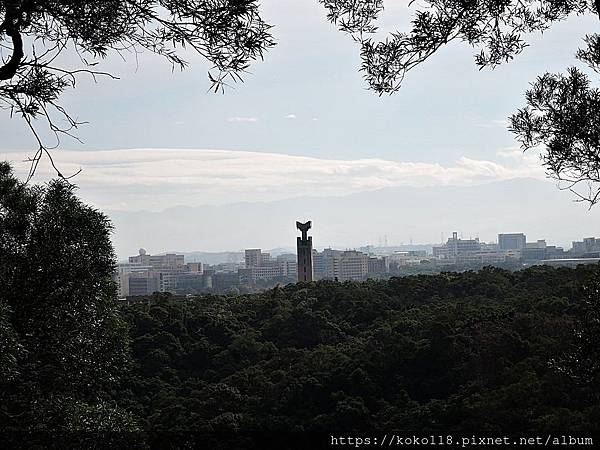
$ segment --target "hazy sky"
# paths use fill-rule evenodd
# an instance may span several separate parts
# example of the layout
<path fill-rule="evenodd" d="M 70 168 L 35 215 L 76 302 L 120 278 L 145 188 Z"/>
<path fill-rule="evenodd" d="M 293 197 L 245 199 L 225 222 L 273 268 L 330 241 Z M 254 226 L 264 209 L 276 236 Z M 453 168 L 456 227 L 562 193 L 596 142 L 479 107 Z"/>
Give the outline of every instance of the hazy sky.
<path fill-rule="evenodd" d="M 314 0 L 264 0 L 263 16 L 273 24 L 278 45 L 266 54 L 265 61 L 255 63 L 243 82 L 223 95 L 208 93 L 207 63 L 192 55 L 189 70 L 172 72 L 167 62 L 148 54 L 126 63 L 115 57 L 107 60 L 101 68 L 117 74 L 121 80 L 102 79 L 97 85 L 84 79 L 62 98 L 68 109 L 81 119 L 91 123 L 78 130 L 84 144 L 66 140 L 55 154 L 65 171 L 84 168 L 76 180 L 82 197 L 103 209 L 127 211 L 144 209 L 158 211 L 171 207 L 283 199 L 300 195 L 337 195 L 394 186 L 462 186 L 489 181 L 544 177 L 535 155 L 522 156 L 506 126 L 506 118 L 523 104 L 523 91 L 543 71 L 561 71 L 575 62 L 573 55 L 585 33 L 597 29 L 597 17 L 574 18 L 530 39 L 531 46 L 514 61 L 494 70 L 479 71 L 473 62 L 474 49 L 459 43 L 448 46 L 407 76 L 400 92 L 382 98 L 367 90 L 358 69 L 360 63 L 357 46 L 325 20 L 325 10 Z M 15 161 L 18 173 L 25 173 L 26 165 L 20 162 L 35 143 L 21 121 L 4 113 L 0 118 L 0 156 Z M 411 13 L 397 2 L 388 1 L 381 23 L 382 32 L 405 27 Z M 38 179 L 43 180 L 47 169 L 42 167 Z M 582 224 L 582 234 L 590 225 Z M 565 203 L 573 198 L 564 194 Z M 456 227 L 468 228 L 468 222 Z"/>

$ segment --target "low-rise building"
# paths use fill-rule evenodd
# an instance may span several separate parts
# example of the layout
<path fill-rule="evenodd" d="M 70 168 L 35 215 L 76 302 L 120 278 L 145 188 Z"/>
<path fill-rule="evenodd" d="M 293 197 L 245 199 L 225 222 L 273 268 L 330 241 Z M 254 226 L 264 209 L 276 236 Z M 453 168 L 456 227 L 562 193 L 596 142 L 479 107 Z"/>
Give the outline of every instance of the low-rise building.
<path fill-rule="evenodd" d="M 237 271 L 245 284 L 254 284 L 258 280 L 267 280 L 285 277 L 296 277 L 297 267 L 296 255 L 292 254 L 285 254 L 273 259 L 269 253 L 263 253 L 261 249 L 247 249 L 245 252 L 245 268 Z"/>
<path fill-rule="evenodd" d="M 130 272 L 125 275 L 127 289 L 122 291 L 123 297 L 135 296 L 150 295 L 155 292 L 159 291 L 159 278 L 156 273 L 149 271 L 141 271 L 137 272 Z"/>
<path fill-rule="evenodd" d="M 581 241 L 572 241 L 572 248 L 570 252 L 573 256 L 585 257 L 587 254 L 587 257 L 594 257 L 594 254 L 600 253 L 600 238 L 590 237 L 584 239 Z"/>
<path fill-rule="evenodd" d="M 453 232 L 452 238 L 449 238 L 446 243 L 440 246 L 433 246 L 433 256 L 442 259 L 447 259 L 457 261 L 466 258 L 468 258 L 470 253 L 480 252 L 481 248 L 481 244 L 478 239 L 460 239 L 457 232 Z"/>
<path fill-rule="evenodd" d="M 162 255 L 153 255 L 147 254 L 146 250 L 141 248 L 138 255 L 129 257 L 129 263 L 133 263 L 138 264 L 151 266 L 154 268 L 166 268 L 179 267 L 184 265 L 184 255 L 169 253 Z"/>
<path fill-rule="evenodd" d="M 388 257 L 369 257 L 368 262 L 368 274 L 386 274 L 389 270 L 389 261 Z"/>
<path fill-rule="evenodd" d="M 500 250 L 520 250 L 526 247 L 526 235 L 523 233 L 503 233 L 498 235 L 498 245 Z"/>
<path fill-rule="evenodd" d="M 213 290 L 220 293 L 228 291 L 239 286 L 240 284 L 240 278 L 237 272 L 216 272 L 212 277 Z"/>
<path fill-rule="evenodd" d="M 341 251 L 341 250 L 326 249 L 321 252 L 315 252 L 313 255 L 313 268 L 316 279 L 336 279 L 340 281 L 365 279 L 369 272 L 369 257 L 367 254 L 354 250 Z"/>

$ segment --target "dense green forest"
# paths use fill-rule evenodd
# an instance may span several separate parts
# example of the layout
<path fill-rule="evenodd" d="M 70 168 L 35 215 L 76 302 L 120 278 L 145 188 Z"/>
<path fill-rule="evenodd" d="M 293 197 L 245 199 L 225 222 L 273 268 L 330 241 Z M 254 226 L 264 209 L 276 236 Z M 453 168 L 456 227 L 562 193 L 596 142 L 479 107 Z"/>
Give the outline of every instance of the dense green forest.
<path fill-rule="evenodd" d="M 489 267 L 479 272 L 448 273 L 345 283 L 326 281 L 292 284 L 261 293 L 238 296 L 201 296 L 176 302 L 167 295 L 157 295 L 149 301 L 127 306 L 124 311 L 130 330 L 133 361 L 131 373 L 115 393 L 121 407 L 133 414 L 142 430 L 204 432 L 258 430 L 289 431 L 362 431 L 368 433 L 396 431 L 441 434 L 537 435 L 547 433 L 591 433 L 599 430 L 600 402 L 598 383 L 598 266 L 581 266 L 576 269 L 540 267 L 514 272 Z"/>

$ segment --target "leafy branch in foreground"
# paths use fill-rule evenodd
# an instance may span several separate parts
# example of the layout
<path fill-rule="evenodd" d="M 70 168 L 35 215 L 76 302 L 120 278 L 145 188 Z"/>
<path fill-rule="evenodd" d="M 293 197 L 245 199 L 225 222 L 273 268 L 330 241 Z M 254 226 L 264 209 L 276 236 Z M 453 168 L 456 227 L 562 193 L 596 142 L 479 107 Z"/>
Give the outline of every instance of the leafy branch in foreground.
<path fill-rule="evenodd" d="M 117 77 L 95 69 L 100 60 L 114 52 L 125 58 L 146 50 L 163 57 L 175 68 L 184 69 L 188 63 L 181 54 L 188 49 L 206 58 L 213 66 L 208 75 L 214 91 L 223 90 L 228 82 L 240 81 L 252 61 L 263 57 L 264 52 L 275 44 L 268 25 L 261 17 L 258 10 L 258 0 L 2 0 L 0 5 L 0 107 L 23 117 L 37 140 L 38 149 L 31 159 L 30 179 L 33 175 L 42 156 L 47 155 L 60 177 L 66 179 L 55 166 L 49 151 L 57 146 L 64 135 L 74 137 L 73 132 L 81 123 L 60 105 L 59 98 L 66 88 L 74 86 L 80 75 Z M 56 144 L 52 146 L 45 144 L 36 130 L 34 120 L 43 117 L 56 140 Z M 79 57 L 80 67 L 74 68 L 63 66 L 59 57 L 66 52 L 75 52 Z"/>
<path fill-rule="evenodd" d="M 383 8 L 383 0 L 320 0 L 328 12 L 328 19 L 361 45 L 361 70 L 370 89 L 381 95 L 394 93 L 399 90 L 407 73 L 430 58 L 444 46 L 454 41 L 464 42 L 476 49 L 475 62 L 480 69 L 487 67 L 493 68 L 514 58 L 527 46 L 526 35 L 533 32 L 543 32 L 556 22 L 561 21 L 572 15 L 600 14 L 600 0 L 426 0 L 418 4 L 409 30 L 394 32 L 381 42 L 373 37 L 377 30 L 376 23 Z M 543 148 L 542 161 L 550 177 L 567 183 L 566 187 L 576 194 L 579 201 L 586 201 L 592 206 L 600 200 L 600 159 L 599 98 L 598 89 L 592 88 L 586 74 L 575 68 L 569 68 L 566 74 L 546 74 L 538 78 L 526 95 L 527 106 L 512 116 L 510 126 L 525 150 L 537 147 Z M 587 48 L 577 51 L 577 57 L 597 73 L 600 67 L 600 36 L 595 34 L 585 38 Z"/>
<path fill-rule="evenodd" d="M 577 197 L 578 201 L 588 202 L 592 208 L 600 199 L 600 91 L 590 85 L 590 79 L 585 73 L 574 67 L 570 67 L 565 74 L 555 74 L 547 73 L 539 77 L 525 94 L 527 105 L 511 117 L 511 129 L 517 136 L 525 150 L 543 146 L 542 162 L 551 177 L 566 184 L 566 188 L 572 191 Z M 577 57 L 598 73 L 600 62 L 600 35 L 593 35 L 586 38 L 588 48 L 579 50 Z"/>
<path fill-rule="evenodd" d="M 379 94 L 390 94 L 399 90 L 406 74 L 411 70 L 431 57 L 443 46 L 454 41 L 466 42 L 480 52 L 475 55 L 475 62 L 480 68 L 493 67 L 510 60 L 527 46 L 524 36 L 528 33 L 545 31 L 554 23 L 563 20 L 572 14 L 596 13 L 595 5 L 585 0 L 552 0 L 548 1 L 530 0 L 427 0 L 419 3 L 419 9 L 415 11 L 410 30 L 393 32 L 382 42 L 369 36 L 377 31 L 375 23 L 383 9 L 383 0 L 319 0 L 328 11 L 328 19 L 361 45 L 362 72 L 370 88 Z"/>

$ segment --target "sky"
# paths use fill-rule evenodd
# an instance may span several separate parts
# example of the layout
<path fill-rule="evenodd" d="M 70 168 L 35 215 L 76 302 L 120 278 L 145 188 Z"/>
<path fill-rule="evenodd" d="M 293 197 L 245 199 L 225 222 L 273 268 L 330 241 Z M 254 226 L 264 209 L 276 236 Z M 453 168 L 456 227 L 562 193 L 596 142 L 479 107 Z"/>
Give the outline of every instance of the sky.
<path fill-rule="evenodd" d="M 209 93 L 208 64 L 197 56 L 189 55 L 190 67 L 184 71 L 172 71 L 169 64 L 150 53 L 125 62 L 113 55 L 98 67 L 116 75 L 121 79 L 79 80 L 76 88 L 62 96 L 65 107 L 80 119 L 90 123 L 77 130 L 83 144 L 65 138 L 54 154 L 64 174 L 84 169 L 75 180 L 82 198 L 109 213 L 145 210 L 157 212 L 180 206 L 225 205 L 234 203 L 279 201 L 304 196 L 337 196 L 400 186 L 421 187 L 475 186 L 484 183 L 526 178 L 545 180 L 536 153 L 522 154 L 507 127 L 507 118 L 524 104 L 523 94 L 535 77 L 546 71 L 561 71 L 576 62 L 573 56 L 584 34 L 597 29 L 597 17 L 576 17 L 553 27 L 542 36 L 530 36 L 530 46 L 515 60 L 496 69 L 479 71 L 474 62 L 475 50 L 462 43 L 451 44 L 408 75 L 398 94 L 380 97 L 367 89 L 359 71 L 359 50 L 354 42 L 325 20 L 325 9 L 314 0 L 265 0 L 262 5 L 264 18 L 275 26 L 273 32 L 278 44 L 265 55 L 265 61 L 254 63 L 242 82 L 222 94 Z M 28 166 L 22 162 L 34 146 L 34 140 L 22 121 L 5 113 L 0 118 L 0 158 L 12 160 L 18 174 L 25 175 Z M 380 22 L 380 37 L 395 29 L 405 29 L 412 15 L 403 2 L 388 1 Z M 586 213 L 582 204 L 581 235 L 592 232 L 595 212 Z M 52 171 L 42 164 L 35 181 L 44 182 Z M 566 191 L 560 198 L 568 205 L 574 199 Z M 159 251 L 169 250 L 168 239 L 162 239 Z M 192 237 L 189 250 L 202 250 Z M 468 218 L 456 228 L 468 229 Z M 76 65 L 76 60 L 67 58 L 65 65 Z M 583 236 L 563 236 L 565 242 Z M 273 248 L 286 243 L 271 242 Z M 439 240 L 437 232 L 429 241 Z"/>

